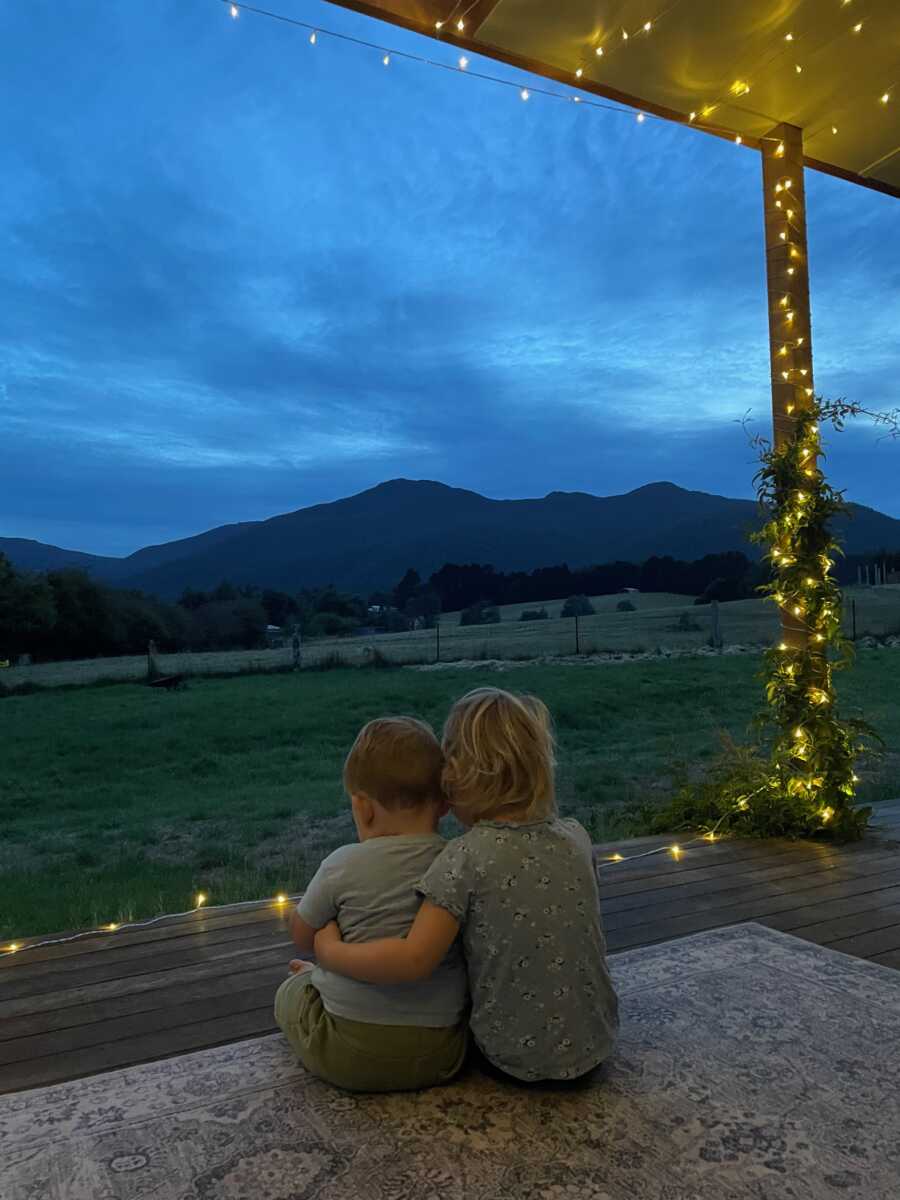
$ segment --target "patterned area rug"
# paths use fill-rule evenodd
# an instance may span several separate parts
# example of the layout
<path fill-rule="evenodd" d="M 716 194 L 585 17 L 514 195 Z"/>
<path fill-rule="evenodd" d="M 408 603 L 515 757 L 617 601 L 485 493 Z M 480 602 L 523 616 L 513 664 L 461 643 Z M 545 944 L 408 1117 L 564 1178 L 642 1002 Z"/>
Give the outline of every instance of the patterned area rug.
<path fill-rule="evenodd" d="M 620 1048 L 601 1076 L 581 1090 L 526 1090 L 471 1072 L 443 1090 L 386 1097 L 343 1095 L 303 1073 L 277 1035 L 0 1099 L 0 1196 L 5 1200 L 464 1200 L 848 1200 L 896 1200 L 900 1175 L 900 974 L 751 925 L 737 926 L 617 956 L 612 960 L 625 1015 Z"/>

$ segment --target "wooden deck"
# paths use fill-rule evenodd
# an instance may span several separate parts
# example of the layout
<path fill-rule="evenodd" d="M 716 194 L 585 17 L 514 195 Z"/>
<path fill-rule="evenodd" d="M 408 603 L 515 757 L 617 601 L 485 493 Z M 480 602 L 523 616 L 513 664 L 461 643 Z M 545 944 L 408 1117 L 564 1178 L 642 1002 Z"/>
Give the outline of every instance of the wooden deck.
<path fill-rule="evenodd" d="M 30 1088 L 273 1032 L 272 1001 L 291 954 L 283 908 L 269 904 L 234 912 L 202 912 L 144 929 L 98 936 L 65 945 L 22 952 L 0 960 L 0 1093 Z M 726 841 L 689 848 L 678 863 L 666 854 L 603 867 L 600 874 L 604 919 L 611 953 L 749 920 L 900 970 L 900 804 L 880 808 L 881 829 L 850 848 L 785 842 Z M 601 861 L 615 849 L 630 853 L 662 843 L 646 839 L 597 850 Z"/>

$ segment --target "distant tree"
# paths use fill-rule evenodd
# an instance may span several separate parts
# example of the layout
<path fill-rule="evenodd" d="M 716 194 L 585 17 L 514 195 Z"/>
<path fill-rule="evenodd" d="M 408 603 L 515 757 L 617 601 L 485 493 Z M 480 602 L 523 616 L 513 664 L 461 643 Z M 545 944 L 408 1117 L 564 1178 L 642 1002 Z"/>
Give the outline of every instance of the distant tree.
<path fill-rule="evenodd" d="M 545 608 L 534 610 L 523 610 L 520 615 L 519 621 L 532 621 L 548 619 L 548 614 Z"/>
<path fill-rule="evenodd" d="M 393 591 L 393 603 L 400 610 L 404 612 L 409 601 L 417 592 L 421 585 L 421 578 L 419 574 L 414 568 L 410 567 Z"/>
<path fill-rule="evenodd" d="M 44 576 L 28 572 L 18 572 L 4 555 L 0 552 L 0 658 L 13 658 L 27 652 L 38 658 L 52 632 L 56 617 L 54 596 Z"/>
<path fill-rule="evenodd" d="M 622 600 L 617 603 L 616 607 L 616 611 L 621 612 L 631 612 L 636 611 L 636 607 L 630 600 Z"/>
<path fill-rule="evenodd" d="M 466 626 L 499 623 L 501 618 L 499 611 L 495 606 L 486 605 L 479 602 L 468 607 L 462 611 L 460 618 L 460 626 Z"/>
<path fill-rule="evenodd" d="M 568 597 L 563 606 L 561 613 L 561 617 L 569 617 L 593 615 L 595 611 L 590 601 L 586 595 L 580 594 Z"/>
<path fill-rule="evenodd" d="M 179 605 L 188 610 L 194 610 L 209 602 L 210 597 L 205 592 L 193 589 L 189 587 L 184 589 L 182 594 L 178 601 Z"/>

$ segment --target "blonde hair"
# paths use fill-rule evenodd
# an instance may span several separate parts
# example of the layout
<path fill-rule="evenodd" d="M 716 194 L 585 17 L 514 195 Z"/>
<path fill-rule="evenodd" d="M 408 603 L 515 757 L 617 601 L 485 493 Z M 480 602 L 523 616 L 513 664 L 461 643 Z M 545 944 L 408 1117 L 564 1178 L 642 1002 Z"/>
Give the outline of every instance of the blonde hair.
<path fill-rule="evenodd" d="M 343 782 L 348 795 L 363 792 L 387 809 L 415 808 L 430 802 L 443 800 L 441 777 L 444 763 L 442 749 L 430 725 L 411 717 L 400 716 L 375 719 L 366 724 L 359 732 L 346 758 L 343 771 Z"/>
<path fill-rule="evenodd" d="M 555 811 L 554 767 L 555 759 L 552 721 L 546 705 L 535 696 L 514 694 L 497 688 L 479 688 L 468 693 L 455 703 L 446 720 L 443 733 L 444 766 L 443 785 L 454 811 L 466 824 L 497 816 L 516 817 L 522 821 L 543 819 Z"/>

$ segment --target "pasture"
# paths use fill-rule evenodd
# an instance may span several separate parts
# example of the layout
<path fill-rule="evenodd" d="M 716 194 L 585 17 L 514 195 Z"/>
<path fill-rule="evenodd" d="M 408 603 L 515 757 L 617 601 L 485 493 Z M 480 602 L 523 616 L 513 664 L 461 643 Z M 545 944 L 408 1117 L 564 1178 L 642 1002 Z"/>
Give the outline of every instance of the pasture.
<path fill-rule="evenodd" d="M 443 613 L 439 632 L 433 629 L 389 634 L 320 639 L 303 643 L 302 664 L 306 668 L 332 664 L 336 658 L 344 665 L 362 665 L 378 657 L 394 664 L 449 662 L 494 659 L 522 660 L 583 654 L 634 656 L 666 651 L 689 652 L 707 648 L 712 631 L 710 606 L 694 606 L 692 598 L 668 593 L 593 596 L 594 615 L 575 620 L 558 616 L 564 600 L 502 606 L 500 624 L 459 626 L 459 613 Z M 0 692 L 26 686 L 51 687 L 143 679 L 148 669 L 146 656 L 133 656 L 37 664 L 0 670 Z M 158 655 L 160 671 L 189 677 L 290 670 L 293 655 L 289 645 L 284 648 Z M 770 601 L 760 598 L 720 604 L 720 631 L 725 645 L 755 648 L 769 645 L 779 637 L 778 614 Z M 879 638 L 900 633 L 900 586 L 892 585 L 875 588 L 848 588 L 845 593 L 845 631 L 852 634 L 852 605 L 856 605 L 856 628 L 859 638 L 869 633 Z M 522 610 L 543 608 L 549 613 L 547 620 L 520 621 Z M 617 605 L 626 599 L 636 607 L 634 612 L 618 612 Z"/>
<path fill-rule="evenodd" d="M 680 770 L 700 768 L 717 753 L 722 732 L 742 739 L 760 702 L 759 660 L 753 655 L 628 661 L 595 666 L 521 665 L 502 672 L 481 667 L 425 672 L 409 670 L 335 670 L 194 680 L 184 692 L 164 693 L 127 683 L 112 687 L 51 690 L 0 699 L 3 751 L 0 763 L 0 939 L 132 918 L 188 908 L 199 889 L 215 903 L 302 888 L 326 852 L 354 835 L 339 782 L 342 759 L 360 724 L 379 714 L 408 711 L 440 725 L 453 698 L 481 683 L 537 692 L 552 709 L 558 728 L 560 806 L 583 821 L 597 840 L 641 832 L 641 809 L 665 798 Z M 848 714 L 864 712 L 886 739 L 889 755 L 863 769 L 862 800 L 900 796 L 900 709 L 896 702 L 897 650 L 862 650 L 854 669 L 841 680 L 842 706 Z"/>

